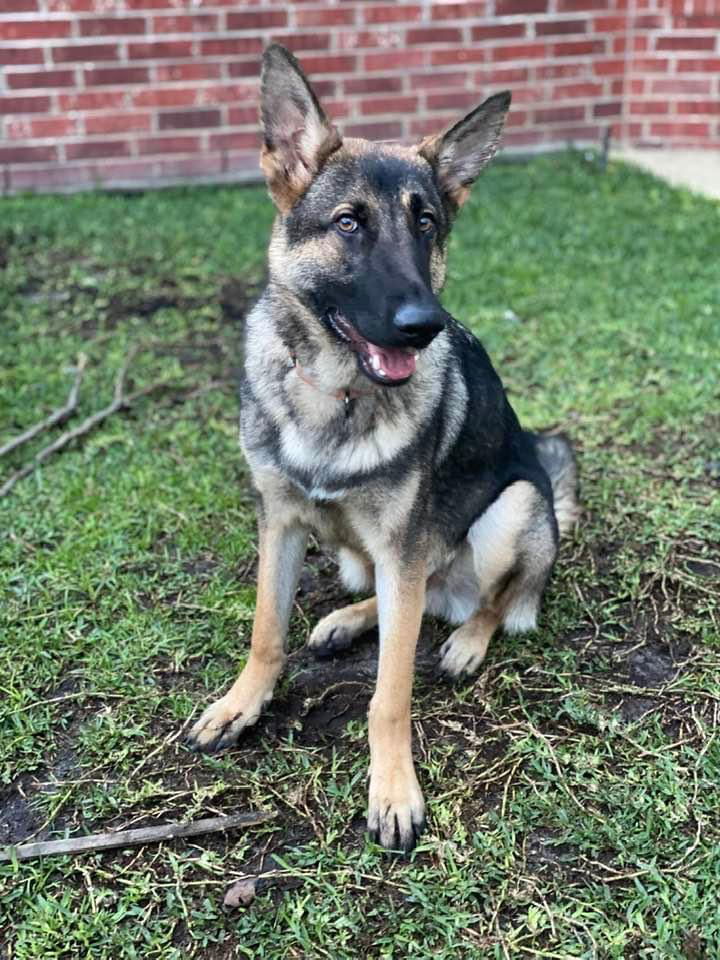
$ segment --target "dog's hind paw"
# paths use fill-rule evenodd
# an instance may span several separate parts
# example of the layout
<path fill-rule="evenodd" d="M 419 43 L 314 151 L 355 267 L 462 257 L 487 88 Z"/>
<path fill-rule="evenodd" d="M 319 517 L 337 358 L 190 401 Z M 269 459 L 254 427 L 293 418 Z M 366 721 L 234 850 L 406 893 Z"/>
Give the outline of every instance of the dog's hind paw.
<path fill-rule="evenodd" d="M 440 649 L 440 670 L 455 680 L 462 675 L 471 675 L 477 672 L 485 657 L 490 637 L 490 635 L 479 633 L 469 622 L 454 631 Z"/>
<path fill-rule="evenodd" d="M 374 599 L 356 603 L 332 612 L 322 619 L 313 630 L 308 641 L 309 648 L 317 658 L 328 658 L 349 649 L 357 637 L 374 627 L 377 622 L 377 610 L 376 603 Z"/>

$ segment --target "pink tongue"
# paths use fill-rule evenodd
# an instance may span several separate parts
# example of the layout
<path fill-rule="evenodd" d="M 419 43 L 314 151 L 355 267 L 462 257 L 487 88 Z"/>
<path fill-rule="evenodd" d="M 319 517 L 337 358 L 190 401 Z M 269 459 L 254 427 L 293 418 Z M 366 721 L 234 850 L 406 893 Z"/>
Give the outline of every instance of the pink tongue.
<path fill-rule="evenodd" d="M 381 369 L 377 372 L 392 380 L 399 380 L 407 378 L 415 372 L 416 366 L 416 356 L 412 352 L 398 348 L 383 348 L 368 342 L 367 346 L 370 357 L 378 357 Z"/>

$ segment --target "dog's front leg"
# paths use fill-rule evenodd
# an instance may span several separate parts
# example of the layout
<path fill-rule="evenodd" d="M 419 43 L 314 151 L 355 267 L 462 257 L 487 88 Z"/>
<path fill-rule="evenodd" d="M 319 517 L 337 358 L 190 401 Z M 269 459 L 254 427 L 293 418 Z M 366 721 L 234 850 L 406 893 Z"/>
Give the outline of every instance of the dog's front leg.
<path fill-rule="evenodd" d="M 271 699 L 275 684 L 282 671 L 286 658 L 286 636 L 294 596 L 306 548 L 307 531 L 296 523 L 282 524 L 270 515 L 259 518 L 259 560 L 256 609 L 249 656 L 246 665 L 233 685 L 225 695 L 207 708 L 190 732 L 188 739 L 191 746 L 204 751 L 218 750 L 233 744 L 244 728 L 256 722 L 263 706 Z"/>
<path fill-rule="evenodd" d="M 415 653 L 424 605 L 426 576 L 424 565 L 414 564 L 413 570 L 398 562 L 376 565 L 376 581 L 380 635 L 380 648 L 376 689 L 370 705 L 369 718 L 370 774 L 368 825 L 370 836 L 386 848 L 408 852 L 413 848 L 424 826 L 424 802 L 413 765 L 411 739 L 411 700 Z"/>

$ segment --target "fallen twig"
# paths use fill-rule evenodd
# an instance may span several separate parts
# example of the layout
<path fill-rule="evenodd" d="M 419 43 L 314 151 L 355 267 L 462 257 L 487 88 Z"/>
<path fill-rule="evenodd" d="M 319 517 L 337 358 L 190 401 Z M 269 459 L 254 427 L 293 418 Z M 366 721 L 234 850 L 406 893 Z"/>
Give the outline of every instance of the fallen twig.
<path fill-rule="evenodd" d="M 16 471 L 0 488 L 0 498 L 7 495 L 19 481 L 31 474 L 41 464 L 53 454 L 61 450 L 74 440 L 88 433 L 106 419 L 123 408 L 130 406 L 140 398 L 168 385 L 171 381 L 166 380 L 151 384 L 130 394 L 125 395 L 124 388 L 129 364 L 136 351 L 131 351 L 117 376 L 113 400 L 109 405 L 86 418 L 83 422 L 76 427 L 65 432 L 51 444 L 41 450 L 30 463 Z"/>
<path fill-rule="evenodd" d="M 4 456 L 26 443 L 45 430 L 49 429 L 68 418 L 73 412 L 77 405 L 79 390 L 87 363 L 87 356 L 83 353 L 79 353 L 77 360 L 77 364 L 75 368 L 75 378 L 67 400 L 64 406 L 56 410 L 45 419 L 37 423 L 9 441 L 0 448 L 0 457 Z"/>
<path fill-rule="evenodd" d="M 0 852 L 0 861 L 24 860 L 44 856 L 93 852 L 116 848 L 143 845 L 173 839 L 194 836 L 256 825 L 272 819 L 275 813 L 252 812 L 204 819 L 187 823 L 175 822 L 158 826 L 97 834 L 54 841 L 44 841 L 11 846 Z"/>

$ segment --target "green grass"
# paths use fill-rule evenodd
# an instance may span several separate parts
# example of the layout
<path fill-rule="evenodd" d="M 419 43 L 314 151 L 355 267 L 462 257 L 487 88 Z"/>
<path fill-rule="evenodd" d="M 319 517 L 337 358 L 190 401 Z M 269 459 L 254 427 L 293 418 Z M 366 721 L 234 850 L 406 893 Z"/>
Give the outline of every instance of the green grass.
<path fill-rule="evenodd" d="M 414 703 L 417 758 L 429 810 L 429 830 L 410 863 L 388 860 L 364 838 L 366 727 L 371 642 L 331 667 L 314 666 L 301 649 L 309 624 L 343 597 L 323 559 L 314 553 L 293 626 L 291 670 L 266 718 L 233 752 L 217 758 L 189 755 L 175 736 L 190 715 L 227 685 L 245 654 L 253 607 L 254 520 L 247 473 L 237 446 L 234 371 L 239 364 L 240 283 L 252 297 L 261 283 L 271 208 L 262 189 L 188 189 L 136 196 L 21 197 L 0 202 L 0 444 L 65 402 L 78 352 L 90 358 L 75 423 L 110 400 L 115 376 L 131 349 L 141 348 L 130 366 L 131 390 L 160 380 L 168 383 L 48 462 L 0 502 L 0 843 L 37 833 L 50 837 L 248 809 L 272 810 L 276 819 L 252 831 L 107 854 L 36 861 L 0 867 L 0 956 L 20 960 L 64 958 L 437 958 L 711 958 L 720 955 L 718 784 L 720 780 L 719 495 L 720 207 L 613 163 L 605 175 L 576 155 L 491 168 L 456 227 L 445 305 L 482 336 L 527 426 L 562 425 L 579 446 L 585 518 L 563 550 L 536 635 L 496 639 L 478 679 L 453 689 L 436 679 L 430 652 L 447 628 L 426 624 Z M 245 911 L 223 912 L 223 890 L 236 876 L 265 873 L 257 900 Z M 51 439 L 46 434 L 1 462 L 0 483 Z"/>

